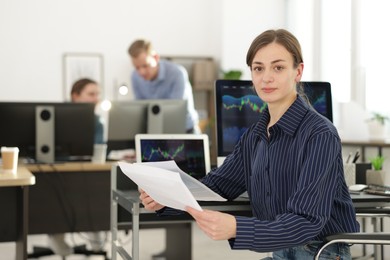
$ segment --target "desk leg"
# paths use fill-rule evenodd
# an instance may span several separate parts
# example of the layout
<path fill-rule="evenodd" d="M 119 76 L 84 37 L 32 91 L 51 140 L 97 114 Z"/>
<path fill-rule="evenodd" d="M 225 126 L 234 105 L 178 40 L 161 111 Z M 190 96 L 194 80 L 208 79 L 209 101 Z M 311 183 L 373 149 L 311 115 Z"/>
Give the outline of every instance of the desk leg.
<path fill-rule="evenodd" d="M 28 191 L 29 191 L 27 186 L 17 187 L 17 224 L 18 225 L 17 230 L 16 253 L 16 260 L 23 260 L 27 259 L 27 245 L 28 223 Z"/>
<path fill-rule="evenodd" d="M 374 245 L 374 259 L 377 260 L 383 260 L 383 256 L 382 251 L 383 245 Z M 373 231 L 375 232 L 382 231 L 382 227 L 381 226 L 378 231 L 378 219 L 380 223 L 382 221 L 382 217 L 374 217 L 373 219 L 372 217 Z"/>
<path fill-rule="evenodd" d="M 139 236 L 140 216 L 140 206 L 139 202 L 133 202 L 132 208 L 133 206 L 132 219 L 132 243 L 133 241 L 132 250 L 132 260 L 139 260 L 139 253 L 140 241 Z"/>

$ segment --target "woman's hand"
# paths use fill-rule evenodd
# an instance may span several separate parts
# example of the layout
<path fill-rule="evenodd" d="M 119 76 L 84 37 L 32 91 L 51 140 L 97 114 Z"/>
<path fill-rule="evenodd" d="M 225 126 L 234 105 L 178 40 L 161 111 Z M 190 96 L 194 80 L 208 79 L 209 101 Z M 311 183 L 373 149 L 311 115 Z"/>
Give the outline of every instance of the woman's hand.
<path fill-rule="evenodd" d="M 202 231 L 206 233 L 211 239 L 216 240 L 224 240 L 236 237 L 236 221 L 235 217 L 229 214 L 209 210 L 199 211 L 189 207 L 187 207 L 186 210 L 195 220 Z"/>
<path fill-rule="evenodd" d="M 151 198 L 144 190 L 140 189 L 139 190 L 140 194 L 139 198 L 140 198 L 142 204 L 144 205 L 145 209 L 152 211 L 156 211 L 162 209 L 164 206 L 158 203 Z"/>

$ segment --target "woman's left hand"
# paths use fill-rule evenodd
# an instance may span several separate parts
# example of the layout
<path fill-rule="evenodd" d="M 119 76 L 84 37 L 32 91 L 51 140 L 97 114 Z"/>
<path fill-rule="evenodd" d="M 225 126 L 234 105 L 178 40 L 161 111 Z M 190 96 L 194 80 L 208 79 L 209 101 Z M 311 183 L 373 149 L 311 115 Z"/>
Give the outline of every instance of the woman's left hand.
<path fill-rule="evenodd" d="M 229 214 L 223 213 L 217 211 L 207 210 L 199 211 L 189 207 L 187 207 L 186 210 L 195 220 L 202 231 L 203 230 L 212 240 L 224 240 L 236 237 L 236 221 L 235 217 Z"/>

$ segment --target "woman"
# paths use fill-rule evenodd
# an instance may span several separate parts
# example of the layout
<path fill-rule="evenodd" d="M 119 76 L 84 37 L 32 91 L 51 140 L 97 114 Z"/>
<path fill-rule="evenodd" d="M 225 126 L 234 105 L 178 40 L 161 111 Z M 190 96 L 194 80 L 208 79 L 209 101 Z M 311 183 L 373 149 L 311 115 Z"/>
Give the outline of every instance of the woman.
<path fill-rule="evenodd" d="M 226 159 L 222 166 L 208 174 L 202 181 L 206 185 L 227 199 L 232 200 L 247 190 L 254 217 L 241 217 L 210 210 L 198 211 L 188 207 L 187 212 L 192 215 L 201 229 L 211 238 L 217 240 L 228 239 L 232 249 L 247 249 L 262 252 L 273 252 L 273 259 L 313 259 L 317 249 L 325 237 L 331 234 L 343 232 L 359 232 L 359 225 L 355 217 L 355 211 L 344 178 L 340 138 L 333 124 L 314 110 L 300 94 L 299 85 L 302 76 L 304 65 L 299 42 L 290 32 L 281 29 L 266 31 L 253 40 L 247 54 L 247 64 L 251 71 L 252 80 L 257 93 L 262 100 L 267 103 L 267 108 L 261 115 L 259 121 L 245 132 L 232 153 Z M 349 245 L 340 243 L 329 247 L 325 253 L 321 254 L 322 259 L 351 259 Z M 160 215 L 169 214 L 170 210 L 155 202 L 142 190 L 140 198 L 146 209 L 158 211 Z"/>
<path fill-rule="evenodd" d="M 72 102 L 86 102 L 91 103 L 98 104 L 99 100 L 100 91 L 97 82 L 87 78 L 83 78 L 75 82 L 72 87 L 71 92 L 71 98 Z M 96 114 L 95 123 L 95 139 L 94 144 L 104 144 L 103 137 L 103 126 L 102 119 Z"/>
<path fill-rule="evenodd" d="M 82 78 L 74 83 L 71 90 L 71 101 L 77 103 L 81 103 L 81 102 L 98 104 L 99 100 L 100 91 L 97 82 L 87 78 Z M 63 256 L 67 256 L 73 253 L 73 249 L 65 242 L 65 234 L 61 233 L 54 234 L 49 234 L 49 244 L 50 248 L 55 252 L 53 253 Z M 88 232 L 87 234 L 91 247 L 93 251 L 102 251 L 105 241 L 101 233 L 97 232 Z M 104 144 L 103 135 L 103 131 L 104 127 L 101 118 L 97 115 L 95 115 L 95 129 L 94 144 Z"/>

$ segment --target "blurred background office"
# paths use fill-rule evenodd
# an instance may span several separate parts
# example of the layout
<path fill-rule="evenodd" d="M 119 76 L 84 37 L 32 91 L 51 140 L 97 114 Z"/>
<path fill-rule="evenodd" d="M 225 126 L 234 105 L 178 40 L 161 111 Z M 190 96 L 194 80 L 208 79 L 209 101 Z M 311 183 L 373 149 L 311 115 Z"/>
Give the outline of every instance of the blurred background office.
<path fill-rule="evenodd" d="M 387 87 L 387 62 L 390 58 L 388 37 L 384 37 L 390 17 L 386 14 L 390 4 L 387 0 L 278 0 L 273 1 L 259 0 L 247 0 L 243 2 L 236 0 L 194 0 L 190 1 L 170 0 L 164 1 L 150 0 L 146 1 L 122 0 L 114 2 L 106 0 L 63 1 L 55 2 L 44 0 L 34 1 L 17 0 L 0 2 L 0 81 L 1 101 L 64 101 L 68 99 L 69 87 L 76 77 L 88 76 L 100 83 L 102 100 L 132 100 L 133 95 L 129 76 L 134 69 L 127 55 L 128 44 L 138 38 L 146 38 L 158 43 L 158 51 L 162 57 L 185 58 L 178 62 L 186 62 L 186 57 L 190 59 L 203 58 L 212 59 L 216 64 L 216 77 L 221 77 L 223 71 L 238 70 L 242 72 L 241 79 L 250 79 L 249 71 L 246 67 L 244 57 L 249 43 L 258 33 L 267 29 L 284 27 L 294 33 L 300 40 L 305 53 L 305 71 L 302 81 L 329 81 L 332 85 L 334 122 L 343 140 L 368 140 L 369 136 L 367 121 L 375 111 L 389 117 L 387 97 L 384 91 Z M 195 107 L 200 116 L 200 121 L 212 126 L 214 114 L 213 86 L 199 87 L 193 82 Z M 389 153 L 386 148 L 383 155 L 390 157 Z M 389 167 L 389 160 L 385 160 L 385 168 Z M 385 139 L 390 137 L 388 126 Z M 84 75 L 77 75 L 81 70 Z"/>
<path fill-rule="evenodd" d="M 78 75 L 73 70 L 84 72 L 100 83 L 102 100 L 133 100 L 130 78 L 130 73 L 134 70 L 127 53 L 129 43 L 138 38 L 146 38 L 158 44 L 158 51 L 161 56 L 177 58 L 184 57 L 180 62 L 199 57 L 213 60 L 216 64 L 217 77 L 221 77 L 223 71 L 236 70 L 242 71 L 241 79 L 251 79 L 245 63 L 245 54 L 252 39 L 261 32 L 270 28 L 287 28 L 299 38 L 305 53 L 305 71 L 302 81 L 327 81 L 331 83 L 334 109 L 334 122 L 343 140 L 369 140 L 367 121 L 373 111 L 390 116 L 387 98 L 387 62 L 390 58 L 390 39 L 384 36 L 388 30 L 390 2 L 386 0 L 276 0 L 272 1 L 262 0 L 186 0 L 148 0 L 144 1 L 128 0 L 111 1 L 107 0 L 60 1 L 40 0 L 0 1 L 0 101 L 69 101 L 69 86 Z M 194 87 L 195 106 L 201 118 L 213 121 L 212 86 L 202 88 Z M 376 148 L 369 148 L 366 157 L 376 153 Z M 383 149 L 384 156 L 390 158 L 390 149 Z M 389 159 L 384 164 L 385 170 L 390 171 Z M 348 155 L 348 147 L 342 152 Z M 99 107 L 97 112 L 104 114 Z"/>
<path fill-rule="evenodd" d="M 368 111 L 377 111 L 388 113 L 385 95 L 381 95 L 386 66 L 381 64 L 386 60 L 388 41 L 387 37 L 382 37 L 388 17 L 386 13 L 390 4 L 385 0 L 350 0 L 341 2 L 334 0 L 279 0 L 270 2 L 263 0 L 249 0 L 242 2 L 235 0 L 218 0 L 212 1 L 202 0 L 182 2 L 178 0 L 158 1 L 118 1 L 114 3 L 107 0 L 68 1 L 64 2 L 15 0 L 17 1 L 1 1 L 0 6 L 0 29 L 1 33 L 0 50 L 0 70 L 2 74 L 0 78 L 1 101 L 35 101 L 60 101 L 65 100 L 63 66 L 64 55 L 75 53 L 80 54 L 99 54 L 102 58 L 102 97 L 108 99 L 118 99 L 118 88 L 123 84 L 130 87 L 127 95 L 121 98 L 132 98 L 129 73 L 133 69 L 129 61 L 126 53 L 129 42 L 139 37 L 145 37 L 159 43 L 158 50 L 162 56 L 201 56 L 212 57 L 218 64 L 219 70 L 239 69 L 243 71 L 242 79 L 249 79 L 249 74 L 244 61 L 246 47 L 255 34 L 269 28 L 286 27 L 301 39 L 306 59 L 306 68 L 303 80 L 322 80 L 331 82 L 335 107 L 335 124 L 342 128 L 343 124 L 338 112 L 341 103 L 353 101 Z M 198 109 L 207 113 L 202 105 L 201 98 L 198 98 Z"/>
<path fill-rule="evenodd" d="M 390 57 L 388 37 L 383 37 L 389 18 L 386 12 L 390 5 L 387 0 L 347 0 L 342 2 L 335 0 L 247 0 L 243 2 L 236 0 L 197 0 L 190 1 L 170 0 L 164 1 L 150 0 L 146 1 L 122 0 L 113 3 L 107 0 L 62 1 L 54 3 L 48 0 L 31 1 L 30 0 L 0 1 L 0 30 L 1 34 L 0 49 L 0 101 L 64 101 L 68 99 L 69 88 L 76 78 L 89 77 L 100 83 L 102 100 L 129 100 L 134 99 L 129 76 L 134 69 L 127 55 L 128 44 L 137 38 L 146 38 L 158 43 L 158 53 L 163 57 L 169 57 L 185 66 L 189 59 L 210 59 L 216 64 L 215 77 L 222 77 L 222 72 L 237 70 L 242 72 L 241 79 L 251 79 L 244 58 L 249 43 L 258 33 L 267 29 L 284 27 L 294 33 L 300 40 L 305 53 L 305 71 L 302 81 L 329 81 L 332 85 L 334 122 L 343 140 L 368 140 L 369 134 L 367 120 L 376 111 L 386 116 L 390 115 L 383 89 L 386 89 L 386 62 Z M 192 83 L 195 107 L 199 114 L 202 130 L 210 135 L 211 143 L 215 143 L 213 124 L 214 115 L 213 88 L 210 80 L 206 87 Z M 390 136 L 390 127 L 386 127 L 386 139 Z M 211 152 L 213 163 L 215 156 L 215 146 Z M 97 113 L 105 115 L 99 105 Z M 390 156 L 386 148 L 383 155 Z M 376 153 L 376 149 L 372 147 L 372 153 Z M 385 168 L 390 166 L 388 159 Z"/>

